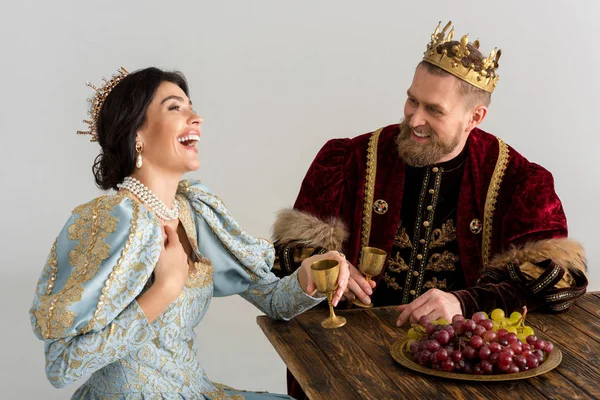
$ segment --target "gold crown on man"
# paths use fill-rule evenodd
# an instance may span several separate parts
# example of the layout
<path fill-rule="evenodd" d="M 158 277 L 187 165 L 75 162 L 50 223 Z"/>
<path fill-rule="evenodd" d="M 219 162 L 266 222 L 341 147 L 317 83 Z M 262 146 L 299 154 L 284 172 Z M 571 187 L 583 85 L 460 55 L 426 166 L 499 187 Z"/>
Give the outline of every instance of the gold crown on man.
<path fill-rule="evenodd" d="M 492 93 L 497 84 L 499 77 L 496 72 L 501 54 L 501 50 L 496 48 L 493 49 L 488 57 L 483 59 L 479 65 L 467 62 L 467 58 L 471 52 L 468 47 L 469 41 L 468 34 L 463 36 L 458 43 L 453 46 L 450 53 L 443 45 L 453 40 L 454 32 L 454 27 L 446 34 L 452 23 L 450 20 L 440 32 L 441 20 L 433 34 L 425 52 L 423 60 L 444 70 L 464 81 L 474 86 L 487 92 Z M 471 44 L 475 49 L 479 49 L 479 39 Z"/>
<path fill-rule="evenodd" d="M 92 104 L 88 113 L 91 119 L 87 120 L 83 120 L 83 122 L 88 124 L 90 130 L 86 131 L 77 131 L 77 133 L 82 135 L 89 134 L 91 137 L 90 142 L 98 142 L 97 124 L 100 111 L 106 99 L 110 93 L 118 84 L 125 77 L 129 74 L 125 68 L 121 67 L 118 71 L 118 73 L 113 75 L 111 79 L 102 78 L 104 85 L 100 87 L 97 87 L 88 81 L 86 85 L 97 91 L 94 97 L 87 99 Z"/>

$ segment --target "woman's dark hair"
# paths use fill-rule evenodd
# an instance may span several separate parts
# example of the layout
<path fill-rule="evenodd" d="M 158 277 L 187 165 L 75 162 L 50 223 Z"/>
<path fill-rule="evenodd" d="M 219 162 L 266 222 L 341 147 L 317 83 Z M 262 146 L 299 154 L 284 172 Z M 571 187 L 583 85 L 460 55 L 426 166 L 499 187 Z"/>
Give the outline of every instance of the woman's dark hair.
<path fill-rule="evenodd" d="M 188 84 L 183 74 L 179 72 L 166 72 L 154 67 L 144 69 L 134 72 L 123 78 L 107 97 L 99 113 L 97 124 L 98 142 L 101 147 L 101 152 L 96 158 L 92 168 L 97 186 L 104 190 L 117 189 L 117 185 L 133 172 L 135 165 L 135 145 L 137 132 L 145 123 L 147 110 L 159 85 L 163 82 L 171 82 L 177 85 L 189 96 Z"/>

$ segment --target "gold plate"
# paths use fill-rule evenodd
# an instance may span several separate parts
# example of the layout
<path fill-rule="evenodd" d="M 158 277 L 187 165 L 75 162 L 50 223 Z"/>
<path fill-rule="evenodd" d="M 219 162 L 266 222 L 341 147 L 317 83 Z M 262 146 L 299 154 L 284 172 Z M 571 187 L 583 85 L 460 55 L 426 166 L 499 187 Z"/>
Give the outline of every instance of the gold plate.
<path fill-rule="evenodd" d="M 470 381 L 507 381 L 531 378 L 545 373 L 557 367 L 562 362 L 562 353 L 556 346 L 543 363 L 538 367 L 517 373 L 509 374 L 476 375 L 442 371 L 422 366 L 413 361 L 410 351 L 406 350 L 408 339 L 404 340 L 399 340 L 393 343 L 390 350 L 392 357 L 401 365 L 411 370 L 430 375 L 445 378 Z"/>

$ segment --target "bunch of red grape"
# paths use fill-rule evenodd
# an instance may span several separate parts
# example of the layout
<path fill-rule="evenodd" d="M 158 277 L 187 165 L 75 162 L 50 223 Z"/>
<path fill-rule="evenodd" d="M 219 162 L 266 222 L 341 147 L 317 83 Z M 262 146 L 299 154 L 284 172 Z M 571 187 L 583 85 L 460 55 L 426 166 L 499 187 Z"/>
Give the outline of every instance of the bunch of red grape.
<path fill-rule="evenodd" d="M 496 324 L 482 312 L 473 314 L 472 319 L 466 319 L 461 315 L 454 316 L 451 323 L 445 320 L 432 321 L 426 316 L 422 316 L 409 332 L 410 341 L 408 345 L 414 361 L 420 365 L 443 371 L 480 375 L 486 374 L 515 373 L 537 367 L 545 361 L 545 353 L 553 352 L 554 346 L 551 342 L 539 339 L 534 335 L 527 335 L 525 342 L 520 341 L 517 334 L 502 328 L 495 330 Z"/>

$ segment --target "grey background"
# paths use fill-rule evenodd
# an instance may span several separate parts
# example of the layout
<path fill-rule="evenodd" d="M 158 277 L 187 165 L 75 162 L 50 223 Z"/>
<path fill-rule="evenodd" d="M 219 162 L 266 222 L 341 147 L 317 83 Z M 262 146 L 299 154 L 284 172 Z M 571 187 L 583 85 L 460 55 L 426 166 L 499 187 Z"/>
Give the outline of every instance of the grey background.
<path fill-rule="evenodd" d="M 596 47 L 600 30 L 596 25 L 600 10 L 598 0 L 579 1 L 427 2 L 377 1 L 197 1 L 177 2 L 155 1 L 28 1 L 10 2 L 3 0 L 0 6 L 0 132 L 1 216 L 2 220 L 0 300 L 2 307 L 0 397 L 8 399 L 67 399 L 77 385 L 57 391 L 45 380 L 42 343 L 30 331 L 28 312 L 37 278 L 53 241 L 74 207 L 98 195 L 90 169 L 99 148 L 74 132 L 82 128 L 90 92 L 84 81 L 98 82 L 124 65 L 130 71 L 152 65 L 184 71 L 189 80 L 195 107 L 206 120 L 200 145 L 201 170 L 190 176 L 201 179 L 218 193 L 248 232 L 267 237 L 277 209 L 292 205 L 306 170 L 321 145 L 330 138 L 355 136 L 399 120 L 413 72 L 438 20 L 454 19 L 457 36 L 470 32 L 472 40 L 479 38 L 486 53 L 496 46 L 502 48 L 501 79 L 483 129 L 496 134 L 532 160 L 551 170 L 569 220 L 570 234 L 587 246 L 590 268 L 590 289 L 600 290 L 599 251 L 596 241 L 598 218 L 598 102 L 600 53 Z M 200 356 L 211 378 L 237 388 L 285 392 L 285 367 L 255 324 L 256 309 L 237 298 L 216 299 L 199 330 Z"/>

